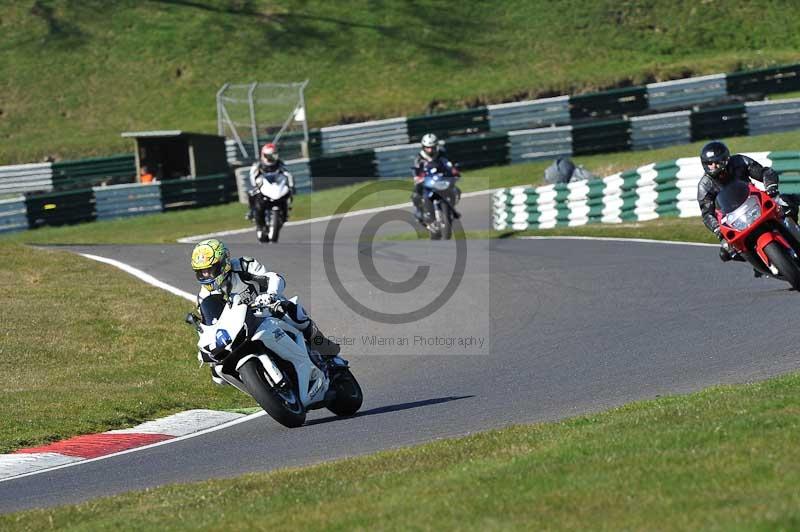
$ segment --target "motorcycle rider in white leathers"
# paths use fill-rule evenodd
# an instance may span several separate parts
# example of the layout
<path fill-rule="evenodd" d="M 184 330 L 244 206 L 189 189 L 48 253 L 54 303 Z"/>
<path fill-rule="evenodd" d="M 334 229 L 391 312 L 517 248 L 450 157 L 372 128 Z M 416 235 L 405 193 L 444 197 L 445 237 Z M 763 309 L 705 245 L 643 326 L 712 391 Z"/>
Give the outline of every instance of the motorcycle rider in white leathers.
<path fill-rule="evenodd" d="M 249 257 L 231 258 L 227 247 L 217 239 L 209 239 L 196 244 L 191 256 L 191 265 L 201 286 L 197 299 L 198 309 L 204 299 L 213 294 L 221 294 L 226 300 L 233 294 L 238 294 L 250 289 L 256 292 L 256 297 L 269 304 L 277 302 L 284 315 L 282 319 L 302 332 L 311 349 L 315 350 L 324 357 L 334 357 L 340 352 L 340 346 L 323 335 L 315 323 L 305 312 L 301 304 L 286 299 L 283 294 L 285 282 L 280 274 L 269 271 L 258 261 Z M 203 358 L 202 353 L 198 352 L 199 359 L 212 365 L 211 371 L 214 382 L 222 386 L 226 382 L 214 372 L 215 367 L 212 361 Z"/>
<path fill-rule="evenodd" d="M 261 150 L 260 161 L 253 164 L 250 169 L 249 176 L 250 189 L 248 193 L 249 211 L 246 218 L 252 220 L 257 213 L 259 206 L 259 190 L 263 179 L 269 174 L 279 174 L 286 178 L 291 194 L 288 200 L 289 205 L 296 190 L 293 176 L 288 170 L 285 165 L 284 161 L 279 158 L 275 144 L 271 143 L 266 143 Z M 288 212 L 283 212 L 283 219 L 288 221 Z M 261 212 L 258 219 L 263 220 L 263 212 Z"/>

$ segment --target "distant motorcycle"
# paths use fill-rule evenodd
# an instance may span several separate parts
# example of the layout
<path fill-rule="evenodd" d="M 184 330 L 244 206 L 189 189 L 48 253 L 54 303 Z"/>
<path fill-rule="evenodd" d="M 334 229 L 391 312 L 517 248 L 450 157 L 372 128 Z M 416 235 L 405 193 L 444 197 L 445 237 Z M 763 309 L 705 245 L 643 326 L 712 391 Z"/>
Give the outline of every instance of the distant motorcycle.
<path fill-rule="evenodd" d="M 447 239 L 452 238 L 452 228 L 453 220 L 460 218 L 460 214 L 454 209 L 460 195 L 455 185 L 455 178 L 442 173 L 434 166 L 427 166 L 423 176 L 423 191 L 422 206 L 423 222 L 428 230 L 432 240 Z"/>
<path fill-rule="evenodd" d="M 787 281 L 796 290 L 800 290 L 800 228 L 792 218 L 786 215 L 779 198 L 772 198 L 752 184 L 736 180 L 722 187 L 716 199 L 717 208 L 716 213 L 721 229 L 721 234 L 732 250 L 739 254 L 761 273 Z"/>
<path fill-rule="evenodd" d="M 292 194 L 286 175 L 279 171 L 267 173 L 256 178 L 256 187 L 253 191 L 255 208 L 254 222 L 257 230 L 257 237 L 260 242 L 278 242 L 281 228 L 288 218 Z"/>
<path fill-rule="evenodd" d="M 303 334 L 281 318 L 283 314 L 280 300 L 272 302 L 251 291 L 233 295 L 227 302 L 220 293 L 207 296 L 200 305 L 201 318 L 190 312 L 185 320 L 194 326 L 200 336 L 197 345 L 204 362 L 212 363 L 216 375 L 250 396 L 276 421 L 287 427 L 299 427 L 305 422 L 307 410 L 325 407 L 338 416 L 353 416 L 362 405 L 363 396 L 360 386 L 350 370 L 348 362 L 340 357 L 324 358 L 306 344 Z"/>

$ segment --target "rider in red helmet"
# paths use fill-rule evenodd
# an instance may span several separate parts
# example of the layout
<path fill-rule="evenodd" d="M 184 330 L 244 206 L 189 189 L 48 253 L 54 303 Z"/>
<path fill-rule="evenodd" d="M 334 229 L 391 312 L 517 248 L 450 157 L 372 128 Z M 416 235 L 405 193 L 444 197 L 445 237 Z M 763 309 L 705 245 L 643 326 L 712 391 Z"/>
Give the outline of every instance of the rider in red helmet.
<path fill-rule="evenodd" d="M 283 174 L 286 178 L 293 196 L 296 192 L 294 178 L 278 155 L 277 148 L 274 143 L 267 143 L 262 146 L 260 153 L 260 160 L 252 165 L 250 170 L 249 179 L 251 188 L 248 195 L 249 209 L 246 219 L 253 220 L 255 214 L 258 192 L 259 177 L 263 179 L 268 175 L 278 173 Z M 288 218 L 284 213 L 284 219 Z M 291 196 L 288 202 L 291 203 Z"/>

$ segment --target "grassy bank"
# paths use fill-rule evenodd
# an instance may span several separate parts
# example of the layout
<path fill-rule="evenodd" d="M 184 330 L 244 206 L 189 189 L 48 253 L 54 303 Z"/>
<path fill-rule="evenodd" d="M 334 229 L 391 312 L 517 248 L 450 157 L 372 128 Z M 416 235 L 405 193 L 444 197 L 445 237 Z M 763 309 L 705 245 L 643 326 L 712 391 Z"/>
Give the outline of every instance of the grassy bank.
<path fill-rule="evenodd" d="M 646 3 L 608 0 L 507 0 L 499 8 L 495 3 L 467 0 L 457 3 L 428 0 L 410 3 L 374 3 L 362 0 L 332 3 L 318 0 L 228 2 L 224 0 L 179 1 L 173 2 L 27 0 L 5 3 L 0 25 L 0 76 L 3 99 L 0 112 L 0 164 L 34 162 L 46 156 L 66 159 L 131 151 L 133 143 L 119 137 L 122 131 L 179 129 L 187 131 L 216 132 L 215 92 L 225 83 L 309 81 L 306 98 L 309 119 L 314 127 L 349 121 L 420 114 L 487 103 L 525 99 L 800 61 L 800 35 L 795 30 L 800 16 L 791 0 L 742 2 L 722 0 L 700 6 L 693 0 L 659 0 Z M 742 32 L 756 22 L 758 30 Z"/>
<path fill-rule="evenodd" d="M 719 243 L 718 239 L 707 230 L 700 217 L 681 218 L 667 217 L 654 220 L 639 222 L 629 222 L 617 224 L 591 224 L 574 227 L 560 227 L 549 229 L 536 229 L 522 231 L 502 230 L 467 231 L 463 233 L 465 238 L 479 239 L 494 238 L 506 238 L 530 236 L 574 236 L 624 238 L 638 238 L 669 241 L 709 243 Z M 420 238 L 416 232 L 405 232 L 384 237 L 383 240 L 416 240 Z M 423 239 L 428 238 L 427 234 L 422 234 Z"/>
<path fill-rule="evenodd" d="M 7 243 L 3 248 L 3 270 L 12 280 L 0 295 L 2 334 L 0 353 L 7 362 L 0 392 L 0 453 L 84 433 L 91 433 L 130 426 L 149 419 L 192 408 L 211 408 L 222 409 L 249 406 L 255 404 L 241 393 L 218 388 L 211 383 L 207 368 L 199 369 L 195 359 L 196 333 L 183 322 L 183 316 L 193 307 L 191 303 L 144 284 L 118 269 L 61 251 L 46 251 Z"/>
<path fill-rule="evenodd" d="M 551 530 L 792 530 L 800 527 L 800 458 L 800 375 L 791 375 L 756 384 L 714 388 L 686 396 L 661 398 L 556 423 L 520 426 L 301 469 L 153 489 L 61 508 L 0 516 L 0 528 L 22 530 L 111 530 L 262 529 L 265 523 L 278 530 L 318 529 L 424 530 Z"/>
<path fill-rule="evenodd" d="M 63 227 L 45 228 L 2 236 L 0 240 L 33 243 L 166 243 L 187 236 L 248 227 L 248 223 L 242 218 L 247 209 L 239 203 L 220 206 Z M 655 162 L 697 155 L 704 142 L 690 144 L 653 150 L 575 157 L 575 162 L 584 166 L 598 176 L 603 176 Z M 543 183 L 544 170 L 551 162 L 541 162 L 489 168 L 466 172 L 459 186 L 466 192 L 503 187 Z M 297 196 L 290 219 L 299 220 L 333 214 L 344 201 L 361 190 L 364 185 L 353 185 Z M 800 131 L 776 134 L 728 139 L 731 149 L 737 152 L 800 150 Z M 354 205 L 353 209 L 368 208 L 409 202 L 410 181 L 399 181 L 396 189 L 365 197 Z"/>

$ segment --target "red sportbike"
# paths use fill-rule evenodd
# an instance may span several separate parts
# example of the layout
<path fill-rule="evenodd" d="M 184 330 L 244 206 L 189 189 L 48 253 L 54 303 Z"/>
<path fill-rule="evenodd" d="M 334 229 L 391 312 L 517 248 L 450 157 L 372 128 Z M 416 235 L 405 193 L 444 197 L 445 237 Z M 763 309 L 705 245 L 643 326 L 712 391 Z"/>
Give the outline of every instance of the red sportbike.
<path fill-rule="evenodd" d="M 730 248 L 739 254 L 761 273 L 787 281 L 796 290 L 800 290 L 800 228 L 794 220 L 787 216 L 777 198 L 773 198 L 750 183 L 742 181 L 735 181 L 723 186 L 716 199 L 717 208 L 716 212 L 722 236 L 728 243 Z"/>

